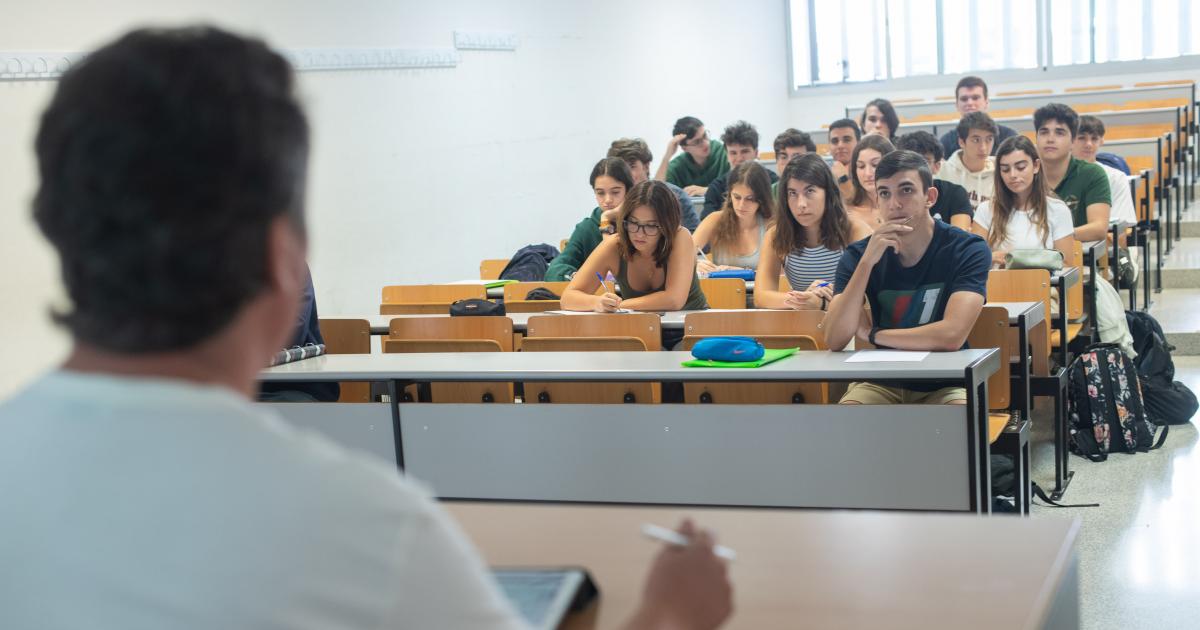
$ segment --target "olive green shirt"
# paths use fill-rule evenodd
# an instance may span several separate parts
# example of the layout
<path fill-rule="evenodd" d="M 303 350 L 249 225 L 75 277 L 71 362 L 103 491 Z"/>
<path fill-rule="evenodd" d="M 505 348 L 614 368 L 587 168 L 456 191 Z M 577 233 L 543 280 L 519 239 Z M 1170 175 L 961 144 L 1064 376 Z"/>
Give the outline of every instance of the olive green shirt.
<path fill-rule="evenodd" d="M 682 188 L 692 185 L 706 187 L 714 180 L 730 170 L 726 150 L 722 143 L 716 140 L 710 140 L 710 154 L 703 167 L 697 165 L 691 155 L 685 152 L 673 158 L 668 164 L 666 181 Z"/>

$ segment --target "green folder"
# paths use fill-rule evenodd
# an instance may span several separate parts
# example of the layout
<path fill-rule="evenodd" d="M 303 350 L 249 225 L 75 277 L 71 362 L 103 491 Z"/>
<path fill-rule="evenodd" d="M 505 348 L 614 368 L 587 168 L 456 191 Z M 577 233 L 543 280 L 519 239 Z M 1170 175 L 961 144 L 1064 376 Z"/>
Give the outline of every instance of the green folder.
<path fill-rule="evenodd" d="M 756 368 L 774 362 L 791 355 L 799 351 L 798 347 L 794 348 L 778 349 L 766 349 L 763 357 L 755 361 L 739 362 L 727 362 L 711 360 L 694 359 L 688 361 L 682 362 L 681 366 L 688 367 L 727 368 Z"/>
<path fill-rule="evenodd" d="M 507 279 L 502 280 L 492 280 L 483 282 L 483 286 L 488 289 L 501 287 L 505 285 L 515 283 L 519 280 Z"/>

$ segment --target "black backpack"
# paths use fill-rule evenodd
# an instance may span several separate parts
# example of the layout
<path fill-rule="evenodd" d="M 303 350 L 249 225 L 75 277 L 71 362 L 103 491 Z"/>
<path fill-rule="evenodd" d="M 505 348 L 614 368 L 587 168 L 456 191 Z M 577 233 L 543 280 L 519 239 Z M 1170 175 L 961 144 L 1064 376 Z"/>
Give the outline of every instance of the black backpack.
<path fill-rule="evenodd" d="M 1146 413 L 1150 421 L 1159 425 L 1188 423 L 1200 406 L 1194 393 L 1184 384 L 1174 380 L 1175 370 L 1171 354 L 1175 348 L 1167 341 L 1159 323 L 1150 314 L 1136 311 L 1126 311 L 1126 318 L 1133 341 L 1134 349 L 1138 355 L 1134 362 L 1141 380 Z"/>
<path fill-rule="evenodd" d="M 1105 461 L 1109 452 L 1137 453 L 1159 448 L 1165 440 L 1168 430 L 1164 426 L 1156 442 L 1154 426 L 1147 420 L 1138 374 L 1133 361 L 1115 344 L 1096 344 L 1089 347 L 1074 360 L 1068 369 L 1071 431 L 1071 450 L 1095 462 Z"/>
<path fill-rule="evenodd" d="M 537 245 L 529 245 L 520 249 L 513 255 L 508 264 L 499 275 L 499 279 L 508 279 L 526 282 L 541 281 L 545 274 L 551 261 L 560 254 L 553 246 L 544 243 Z"/>

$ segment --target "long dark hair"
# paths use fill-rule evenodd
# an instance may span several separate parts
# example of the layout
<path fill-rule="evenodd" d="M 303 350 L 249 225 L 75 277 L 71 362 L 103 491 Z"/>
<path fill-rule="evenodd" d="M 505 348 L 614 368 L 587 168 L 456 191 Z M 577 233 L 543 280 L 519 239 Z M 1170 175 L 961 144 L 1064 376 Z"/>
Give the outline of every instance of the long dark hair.
<path fill-rule="evenodd" d="M 660 238 L 653 256 L 656 267 L 665 267 L 673 247 L 673 242 L 681 222 L 681 209 L 678 199 L 665 183 L 655 180 L 646 180 L 634 186 L 625 197 L 619 211 L 617 225 L 620 255 L 626 260 L 632 260 L 635 250 L 625 226 L 628 219 L 633 210 L 642 206 L 648 207 L 655 213 L 655 220 L 659 225 Z"/>
<path fill-rule="evenodd" d="M 1019 210 L 1017 196 L 1004 184 L 999 164 L 1001 158 L 1018 151 L 1026 153 L 1034 163 L 1030 166 L 1040 166 L 1039 155 L 1033 142 L 1026 137 L 1018 134 L 1005 140 L 997 150 L 994 178 L 995 193 L 991 201 L 992 209 L 992 221 L 988 232 L 987 243 L 993 250 L 1003 245 L 1007 238 L 1007 228 L 1012 215 Z M 1030 189 L 1028 203 L 1030 223 L 1035 226 L 1042 242 L 1046 241 L 1050 233 L 1048 214 L 1048 187 L 1046 183 L 1044 169 L 1039 169 L 1033 177 Z"/>
<path fill-rule="evenodd" d="M 788 163 L 779 182 L 773 246 L 777 255 L 781 257 L 802 249 L 806 239 L 805 229 L 795 218 L 788 203 L 788 183 L 793 180 L 821 188 L 825 195 L 824 213 L 819 225 L 819 242 L 826 248 L 832 251 L 843 250 L 851 237 L 850 221 L 845 211 L 837 182 L 830 168 L 819 155 L 808 153 L 796 157 Z"/>
<path fill-rule="evenodd" d="M 860 206 L 869 200 L 869 194 L 862 185 L 857 174 L 857 164 L 860 153 L 866 149 L 871 149 L 880 153 L 881 157 L 896 150 L 894 146 L 887 138 L 877 134 L 872 134 L 863 137 L 857 144 L 852 154 L 850 164 L 850 176 L 854 191 L 854 195 L 849 205 Z"/>
<path fill-rule="evenodd" d="M 711 250 L 715 253 L 719 250 L 735 246 L 738 240 L 738 220 L 732 206 L 731 191 L 735 185 L 743 185 L 749 187 L 758 204 L 756 216 L 767 222 L 771 221 L 774 215 L 774 199 L 771 194 L 770 176 L 765 168 L 752 159 L 735 167 L 728 176 L 727 195 L 711 241 Z"/>

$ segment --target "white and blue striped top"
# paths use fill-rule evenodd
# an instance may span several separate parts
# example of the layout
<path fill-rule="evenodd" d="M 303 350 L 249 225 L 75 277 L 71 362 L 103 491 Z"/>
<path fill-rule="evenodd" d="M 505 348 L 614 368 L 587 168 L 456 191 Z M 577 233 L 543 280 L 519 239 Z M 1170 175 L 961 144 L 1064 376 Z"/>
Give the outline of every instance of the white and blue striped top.
<path fill-rule="evenodd" d="M 813 282 L 820 281 L 834 282 L 837 267 L 842 254 L 842 250 L 830 250 L 822 246 L 812 248 L 805 247 L 790 253 L 784 258 L 784 272 L 792 289 L 798 291 L 806 291 Z"/>

